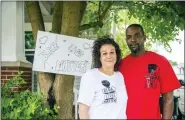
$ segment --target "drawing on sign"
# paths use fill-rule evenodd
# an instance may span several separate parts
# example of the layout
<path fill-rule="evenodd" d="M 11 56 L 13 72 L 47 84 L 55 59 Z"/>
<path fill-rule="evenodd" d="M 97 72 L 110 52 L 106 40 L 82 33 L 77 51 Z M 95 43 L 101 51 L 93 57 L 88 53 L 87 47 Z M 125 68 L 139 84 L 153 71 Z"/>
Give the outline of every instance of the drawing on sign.
<path fill-rule="evenodd" d="M 45 44 L 47 41 L 48 37 L 46 36 L 45 36 L 41 38 L 40 37 L 39 42 L 41 44 Z"/>
<path fill-rule="evenodd" d="M 52 54 L 54 54 L 55 51 L 59 49 L 59 45 L 57 43 L 57 34 L 56 36 L 56 40 L 53 42 L 47 47 L 43 49 L 39 55 L 43 57 L 44 59 L 43 64 L 44 62 L 44 68 L 45 70 L 46 63 L 48 62 L 46 62 Z M 45 36 L 41 38 L 40 37 L 39 42 L 42 44 L 46 44 L 48 38 L 49 37 Z"/>
<path fill-rule="evenodd" d="M 83 50 L 76 48 L 78 47 L 73 44 L 71 44 L 68 48 L 69 52 L 73 53 L 74 55 L 80 58 L 81 57 L 84 55 L 84 51 L 81 51 Z M 69 56 L 69 55 L 68 54 L 68 56 Z"/>
<path fill-rule="evenodd" d="M 80 76 L 84 74 L 87 70 L 91 68 L 92 60 L 92 54 L 91 50 L 92 50 L 93 41 L 92 41 L 85 39 L 62 35 L 39 31 L 37 37 L 37 41 L 35 51 L 33 67 L 33 70 L 36 71 L 48 72 L 61 74 L 74 75 Z"/>
<path fill-rule="evenodd" d="M 86 61 L 74 61 L 66 60 L 58 61 L 57 59 L 56 64 L 56 69 L 55 67 L 56 71 L 69 72 L 78 72 L 85 73 L 87 69 L 87 67 L 89 64 L 89 62 L 85 60 Z"/>
<path fill-rule="evenodd" d="M 41 44 L 45 44 L 47 41 L 48 37 L 47 36 L 43 36 L 45 37 L 41 37 L 39 40 L 40 45 Z M 41 49 L 41 46 L 38 47 Z"/>
<path fill-rule="evenodd" d="M 90 49 L 91 47 L 91 45 L 87 43 L 84 43 L 83 45 L 84 49 Z"/>
<path fill-rule="evenodd" d="M 46 67 L 46 63 L 47 65 L 47 66 L 49 69 L 53 69 L 53 65 L 52 67 L 48 62 L 44 62 L 44 70 Z"/>
<path fill-rule="evenodd" d="M 55 51 L 59 49 L 59 47 L 57 43 L 57 41 L 52 42 L 48 47 L 47 47 L 43 50 L 41 50 L 43 51 L 39 54 L 44 57 L 44 62 L 47 61 L 47 60 Z"/>

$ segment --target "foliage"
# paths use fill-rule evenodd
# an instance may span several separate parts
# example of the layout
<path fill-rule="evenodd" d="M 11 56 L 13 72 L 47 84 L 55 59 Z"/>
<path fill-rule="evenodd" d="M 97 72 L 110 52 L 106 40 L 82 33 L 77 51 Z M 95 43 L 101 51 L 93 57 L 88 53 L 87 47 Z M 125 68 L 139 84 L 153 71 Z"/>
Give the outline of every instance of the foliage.
<path fill-rule="evenodd" d="M 89 29 L 83 30 L 85 31 L 80 31 L 80 35 L 79 36 L 84 38 L 91 39 L 97 39 L 99 37 L 107 36 L 111 36 L 111 27 L 112 19 L 110 11 L 107 11 L 107 12 L 102 21 L 99 22 L 103 22 L 98 26 L 98 25 Z M 109 3 L 110 2 L 96 1 L 91 2 L 93 1 L 89 2 L 88 1 L 87 7 L 84 14 L 83 19 L 81 23 L 82 24 L 86 24 L 95 22 L 99 20 L 100 18 L 100 13 L 101 15 L 103 11 Z M 100 6 L 101 3 L 101 8 Z"/>
<path fill-rule="evenodd" d="M 26 31 L 25 34 L 25 48 L 28 49 L 34 49 L 35 42 L 33 37 L 33 33 L 31 32 Z"/>
<path fill-rule="evenodd" d="M 164 46 L 165 49 L 169 52 L 171 52 L 171 48 L 169 44 L 170 41 L 178 40 L 179 41 L 181 40 L 175 37 L 179 34 L 179 30 L 183 30 L 184 28 L 184 23 L 185 7 L 177 2 L 173 1 L 169 2 L 162 1 L 164 2 L 156 1 L 158 2 L 148 1 L 116 1 L 110 9 L 108 13 L 104 18 L 103 26 L 101 29 L 99 26 L 80 32 L 80 36 L 90 39 L 91 37 L 88 36 L 94 36 L 94 34 L 97 36 L 93 37 L 93 38 L 100 37 L 106 35 L 111 35 L 112 21 L 114 20 L 117 26 L 116 37 L 117 42 L 118 42 L 121 47 L 123 52 L 123 56 L 128 55 L 129 51 L 124 40 L 125 33 L 124 32 L 127 25 L 134 23 L 138 23 L 142 25 L 143 26 L 147 36 L 146 47 L 147 50 L 151 49 L 152 43 L 159 43 Z M 99 8 L 100 1 L 94 1 L 92 2 L 88 2 L 88 5 L 86 9 L 82 23 L 82 24 L 87 23 L 93 22 L 98 20 Z M 102 1 L 101 6 L 105 6 L 107 2 L 103 2 Z M 126 14 L 123 14 L 126 9 Z"/>
<path fill-rule="evenodd" d="M 121 10 L 119 11 L 118 11 L 114 13 L 114 18 L 115 16 L 114 20 L 116 27 L 116 40 L 118 43 L 122 51 L 122 57 L 124 57 L 130 53 L 130 51 L 126 43 L 126 41 L 125 37 L 126 37 L 125 33 L 126 27 L 130 24 L 138 21 L 138 20 L 132 17 L 131 19 L 128 19 L 128 11 L 124 10 L 126 11 Z"/>
<path fill-rule="evenodd" d="M 43 103 L 44 99 L 44 95 L 43 94 L 35 93 L 30 92 L 32 91 L 25 90 L 27 91 L 17 92 L 13 92 L 11 88 L 14 87 L 19 87 L 23 84 L 25 84 L 25 83 L 24 79 L 21 78 L 21 74 L 24 72 L 18 72 L 18 75 L 9 80 L 6 84 L 2 85 L 1 91 L 2 89 L 1 98 L 1 107 L 2 113 L 1 111 L 2 119 L 43 119 L 56 119 L 56 113 L 55 115 L 56 107 L 55 105 L 54 111 L 50 109 L 48 105 Z"/>
<path fill-rule="evenodd" d="M 177 62 L 175 61 L 169 60 L 170 64 L 173 66 L 177 65 Z"/>
<path fill-rule="evenodd" d="M 126 37 L 125 33 L 126 29 L 129 24 L 137 23 L 138 21 L 138 19 L 137 19 L 133 17 L 132 16 L 129 20 L 128 17 L 128 12 L 130 11 L 126 10 L 120 10 L 122 11 L 117 11 L 115 14 L 116 19 L 115 20 L 116 30 L 117 28 L 116 33 L 116 40 L 118 43 L 122 51 L 122 56 L 124 57 L 130 53 L 130 51 L 126 44 L 126 40 L 125 37 Z M 145 47 L 148 51 L 151 47 L 152 42 L 149 40 L 147 40 L 145 44 Z"/>
<path fill-rule="evenodd" d="M 87 5 L 83 18 L 82 22 L 80 23 L 83 24 L 87 24 L 93 21 L 97 21 L 98 19 L 98 15 L 97 17 L 98 13 L 98 3 L 100 2 L 96 1 L 94 2 L 88 2 Z"/>
<path fill-rule="evenodd" d="M 129 18 L 133 17 L 132 16 L 138 19 L 142 26 L 144 27 L 148 37 L 148 39 L 152 40 L 152 42 L 160 41 L 163 44 L 167 51 L 171 51 L 171 49 L 169 43 L 171 41 L 176 40 L 180 40 L 175 37 L 179 34 L 179 31 L 184 29 L 184 25 L 185 19 L 184 20 L 185 12 L 185 5 L 184 3 L 181 5 L 182 2 L 172 1 L 155 1 L 157 2 L 151 1 L 133 1 L 131 2 L 126 2 L 127 9 L 129 10 Z"/>

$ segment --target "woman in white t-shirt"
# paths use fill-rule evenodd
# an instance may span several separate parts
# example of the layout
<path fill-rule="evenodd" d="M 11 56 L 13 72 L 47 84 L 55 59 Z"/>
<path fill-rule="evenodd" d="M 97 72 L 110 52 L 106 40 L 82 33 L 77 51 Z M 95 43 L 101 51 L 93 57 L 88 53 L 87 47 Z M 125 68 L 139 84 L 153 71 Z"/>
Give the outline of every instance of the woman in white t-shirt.
<path fill-rule="evenodd" d="M 99 39 L 94 42 L 93 51 L 93 58 L 94 68 L 88 71 L 82 76 L 80 86 L 78 102 L 79 106 L 79 115 L 80 119 L 127 119 L 126 112 L 127 98 L 127 94 L 125 86 L 124 79 L 122 75 L 118 70 L 118 65 L 121 58 L 121 51 L 118 44 L 112 39 L 110 38 L 103 38 Z"/>

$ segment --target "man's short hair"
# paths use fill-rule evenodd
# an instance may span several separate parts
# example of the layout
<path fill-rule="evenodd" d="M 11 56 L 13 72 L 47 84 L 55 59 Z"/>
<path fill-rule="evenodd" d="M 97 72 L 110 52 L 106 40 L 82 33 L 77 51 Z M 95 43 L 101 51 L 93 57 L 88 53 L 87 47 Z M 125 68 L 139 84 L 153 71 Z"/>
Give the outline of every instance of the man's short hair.
<path fill-rule="evenodd" d="M 129 25 L 126 29 L 126 35 L 127 33 L 128 28 L 132 27 L 136 27 L 140 28 L 143 35 L 144 35 L 144 31 L 142 26 L 139 24 L 133 24 Z"/>

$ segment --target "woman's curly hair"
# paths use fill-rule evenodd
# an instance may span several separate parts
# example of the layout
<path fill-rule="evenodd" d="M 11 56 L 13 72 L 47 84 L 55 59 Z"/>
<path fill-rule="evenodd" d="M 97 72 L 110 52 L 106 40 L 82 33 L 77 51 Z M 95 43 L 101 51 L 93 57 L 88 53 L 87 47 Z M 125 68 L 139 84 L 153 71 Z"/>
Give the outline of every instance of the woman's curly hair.
<path fill-rule="evenodd" d="M 101 47 L 104 45 L 108 44 L 114 46 L 115 48 L 117 59 L 114 67 L 114 71 L 118 71 L 118 66 L 121 59 L 121 51 L 119 45 L 115 42 L 113 38 L 104 37 L 102 38 L 98 38 L 98 39 L 94 41 L 92 54 L 93 60 L 93 68 L 101 68 L 102 66 L 100 59 L 101 56 L 100 51 Z"/>

